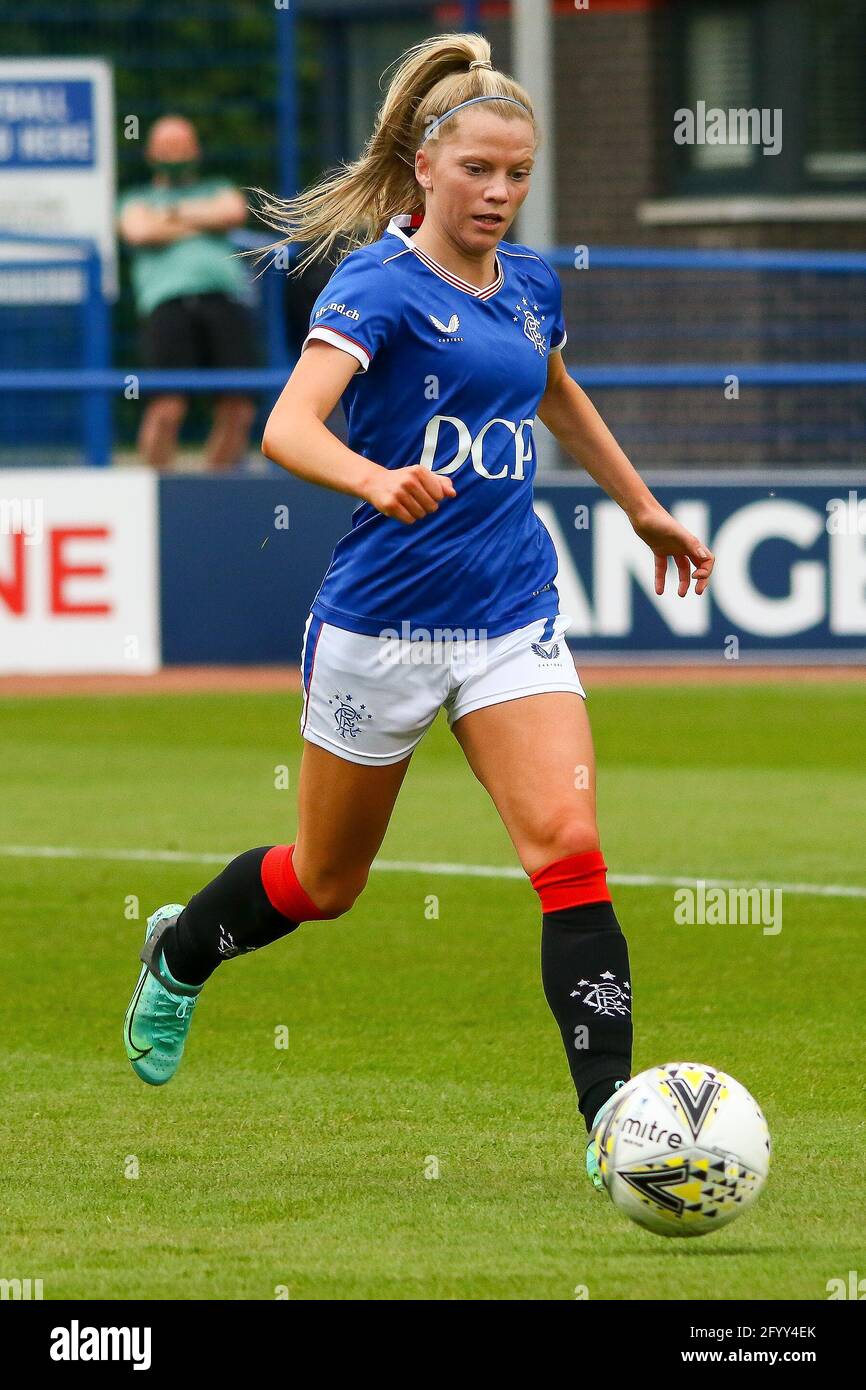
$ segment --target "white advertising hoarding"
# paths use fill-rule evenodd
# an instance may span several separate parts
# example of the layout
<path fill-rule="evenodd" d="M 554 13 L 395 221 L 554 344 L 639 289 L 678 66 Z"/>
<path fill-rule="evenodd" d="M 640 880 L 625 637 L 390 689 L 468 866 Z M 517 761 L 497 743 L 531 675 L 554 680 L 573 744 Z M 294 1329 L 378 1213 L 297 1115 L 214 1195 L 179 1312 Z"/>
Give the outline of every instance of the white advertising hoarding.
<path fill-rule="evenodd" d="M 111 472 L 89 469 L 0 470 L 0 674 L 53 673 L 151 673 L 160 667 L 158 533 L 158 479 L 148 468 L 132 468 Z"/>

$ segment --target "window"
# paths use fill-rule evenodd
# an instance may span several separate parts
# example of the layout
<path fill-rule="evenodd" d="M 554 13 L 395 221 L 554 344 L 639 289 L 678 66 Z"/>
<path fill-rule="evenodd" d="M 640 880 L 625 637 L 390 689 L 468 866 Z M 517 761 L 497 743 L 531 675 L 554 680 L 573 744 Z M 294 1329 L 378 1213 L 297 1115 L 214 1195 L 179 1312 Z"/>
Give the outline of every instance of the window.
<path fill-rule="evenodd" d="M 682 110 L 694 113 L 693 129 L 674 140 L 668 167 L 668 191 L 673 194 L 788 194 L 862 192 L 866 187 L 866 0 L 705 0 L 675 0 L 669 9 L 662 65 L 672 72 L 663 100 L 663 150 Z"/>
<path fill-rule="evenodd" d="M 754 91 L 752 64 L 753 38 L 751 17 L 747 13 L 734 11 L 713 11 L 695 15 L 688 27 L 686 39 L 687 108 L 697 111 L 699 101 L 709 109 L 749 108 L 753 105 Z M 749 168 L 756 156 L 756 147 L 741 138 L 722 144 L 697 143 L 689 146 L 689 159 L 692 170 L 710 172 L 722 170 Z"/>
<path fill-rule="evenodd" d="M 866 183 L 866 4 L 842 0 L 823 0 L 813 10 L 810 49 L 812 55 L 807 79 L 805 173 L 810 180 L 832 188 L 854 179 Z"/>
<path fill-rule="evenodd" d="M 408 47 L 428 37 L 431 31 L 429 14 L 421 14 L 405 19 L 353 19 L 346 25 L 345 38 L 347 49 L 347 129 L 350 157 L 357 157 L 372 132 L 375 115 L 384 98 L 388 82 L 393 74 L 393 68 L 378 86 L 385 71 Z"/>
<path fill-rule="evenodd" d="M 373 128 L 375 115 L 382 102 L 392 72 L 382 75 L 404 50 L 433 32 L 432 5 L 423 0 L 382 0 L 367 17 L 358 17 L 355 0 L 329 0 L 318 9 L 305 8 L 303 30 L 308 30 L 307 62 L 301 73 L 308 79 L 301 110 L 310 136 L 304 168 L 304 184 L 314 181 L 324 169 L 358 157 Z"/>

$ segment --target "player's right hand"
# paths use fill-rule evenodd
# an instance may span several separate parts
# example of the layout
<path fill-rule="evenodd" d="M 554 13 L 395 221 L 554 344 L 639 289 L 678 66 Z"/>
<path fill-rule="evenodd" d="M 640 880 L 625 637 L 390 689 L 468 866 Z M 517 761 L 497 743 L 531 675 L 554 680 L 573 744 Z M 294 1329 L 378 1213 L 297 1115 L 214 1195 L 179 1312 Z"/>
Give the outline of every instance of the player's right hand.
<path fill-rule="evenodd" d="M 420 464 L 393 470 L 379 467 L 365 493 L 365 499 L 380 512 L 409 525 L 429 514 L 437 511 L 441 499 L 457 495 L 451 479 Z"/>

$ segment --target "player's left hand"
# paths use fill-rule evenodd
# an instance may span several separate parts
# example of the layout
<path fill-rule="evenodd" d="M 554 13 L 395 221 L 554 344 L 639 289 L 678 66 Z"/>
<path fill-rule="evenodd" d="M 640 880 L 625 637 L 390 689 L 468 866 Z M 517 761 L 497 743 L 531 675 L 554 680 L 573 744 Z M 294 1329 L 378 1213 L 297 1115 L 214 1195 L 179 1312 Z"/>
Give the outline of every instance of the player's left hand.
<path fill-rule="evenodd" d="M 691 580 L 695 580 L 695 594 L 701 594 L 707 586 L 714 564 L 714 557 L 709 548 L 678 522 L 659 503 L 653 503 L 647 510 L 631 518 L 633 529 L 655 554 L 655 591 L 660 596 L 664 591 L 668 557 L 673 556 L 679 574 L 678 595 L 683 598 L 688 592 Z M 690 564 L 695 567 L 692 572 Z"/>

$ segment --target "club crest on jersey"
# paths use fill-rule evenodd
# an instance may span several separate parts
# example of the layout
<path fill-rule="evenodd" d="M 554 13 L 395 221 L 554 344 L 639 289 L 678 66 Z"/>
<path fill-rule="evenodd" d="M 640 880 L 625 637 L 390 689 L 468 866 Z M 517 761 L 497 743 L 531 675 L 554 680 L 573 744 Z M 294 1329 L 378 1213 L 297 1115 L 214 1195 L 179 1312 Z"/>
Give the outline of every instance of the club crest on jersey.
<path fill-rule="evenodd" d="M 626 980 L 621 988 L 616 982 L 616 977 L 608 970 L 601 974 L 599 982 L 592 982 L 586 979 L 579 981 L 578 988 L 571 992 L 570 998 L 579 998 L 581 1003 L 592 1009 L 596 1014 L 610 1016 L 624 1015 L 630 1013 L 630 982 Z"/>
<path fill-rule="evenodd" d="M 515 304 L 516 313 L 513 318 L 514 323 L 519 323 L 523 318 L 523 332 L 542 357 L 546 355 L 547 347 L 542 325 L 547 315 L 542 315 L 540 320 L 533 311 L 538 310 L 539 307 L 537 303 L 531 305 L 524 295 L 520 303 Z"/>
<path fill-rule="evenodd" d="M 334 706 L 334 715 L 337 731 L 345 741 L 356 739 L 361 729 L 364 720 L 370 720 L 374 717 L 368 712 L 365 704 L 361 704 L 357 709 L 352 702 L 351 694 L 342 695 L 337 692 L 334 697 L 328 700 L 329 705 Z"/>
<path fill-rule="evenodd" d="M 459 316 L 455 313 L 452 314 L 447 325 L 442 323 L 434 314 L 430 313 L 428 316 L 434 325 L 440 332 L 451 335 L 456 333 L 460 325 Z"/>
<path fill-rule="evenodd" d="M 533 652 L 537 654 L 540 658 L 547 660 L 555 660 L 559 655 L 560 647 L 557 641 L 551 647 L 546 648 L 539 643 L 533 642 L 531 645 Z"/>

